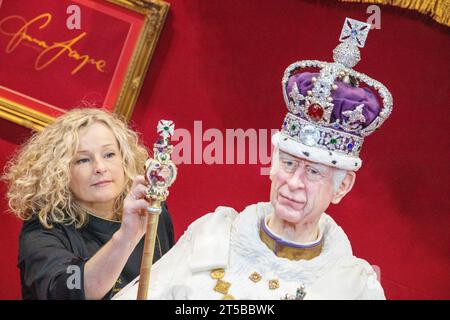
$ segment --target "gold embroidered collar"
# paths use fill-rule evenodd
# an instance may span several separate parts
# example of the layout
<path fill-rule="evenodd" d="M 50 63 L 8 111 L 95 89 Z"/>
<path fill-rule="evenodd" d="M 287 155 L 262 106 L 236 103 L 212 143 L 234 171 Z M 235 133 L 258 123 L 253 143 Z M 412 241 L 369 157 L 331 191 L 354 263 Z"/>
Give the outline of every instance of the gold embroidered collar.
<path fill-rule="evenodd" d="M 290 260 L 310 260 L 320 255 L 323 245 L 323 234 L 318 241 L 312 244 L 304 245 L 294 243 L 284 240 L 276 235 L 268 228 L 266 223 L 266 219 L 262 219 L 260 229 L 260 237 L 261 239 L 271 251 L 272 251 L 279 257 L 286 258 Z"/>

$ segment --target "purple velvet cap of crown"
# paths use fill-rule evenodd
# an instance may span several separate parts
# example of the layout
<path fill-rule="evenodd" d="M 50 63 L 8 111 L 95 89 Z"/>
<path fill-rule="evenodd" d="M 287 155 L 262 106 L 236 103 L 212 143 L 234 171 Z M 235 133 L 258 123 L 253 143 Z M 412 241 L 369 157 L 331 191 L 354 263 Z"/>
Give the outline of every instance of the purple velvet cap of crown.
<path fill-rule="evenodd" d="M 368 88 L 354 87 L 341 81 L 335 81 L 335 84 L 339 87 L 335 90 L 331 91 L 331 95 L 334 105 L 331 117 L 331 122 L 334 122 L 336 119 L 343 120 L 342 112 L 353 110 L 360 104 L 364 104 L 363 110 L 362 112 L 367 121 L 361 126 L 365 128 L 377 117 L 381 110 L 381 105 L 372 91 Z M 314 77 L 319 78 L 319 73 L 303 72 L 291 76 L 288 81 L 287 86 L 287 92 L 288 96 L 292 89 L 294 82 L 296 82 L 300 93 L 305 96 L 307 95 L 307 91 L 313 89 L 314 84 L 311 79 Z"/>

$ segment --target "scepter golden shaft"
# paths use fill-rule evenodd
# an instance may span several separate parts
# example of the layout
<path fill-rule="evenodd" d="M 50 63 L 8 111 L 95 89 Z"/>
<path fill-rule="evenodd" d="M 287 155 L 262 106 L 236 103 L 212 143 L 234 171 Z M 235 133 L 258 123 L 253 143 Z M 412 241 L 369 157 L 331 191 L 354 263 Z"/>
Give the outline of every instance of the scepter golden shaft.
<path fill-rule="evenodd" d="M 146 232 L 144 242 L 144 246 L 140 272 L 139 284 L 137 298 L 139 300 L 147 300 L 149 291 L 151 270 L 153 261 L 155 244 L 159 219 L 159 215 L 162 211 L 161 206 L 162 201 L 165 201 L 169 194 L 168 187 L 173 184 L 176 178 L 177 170 L 174 164 L 170 159 L 170 154 L 173 150 L 173 146 L 169 144 L 168 138 L 173 134 L 174 129 L 174 125 L 172 121 L 160 120 L 156 129 L 160 135 L 160 139 L 154 144 L 154 158 L 150 158 L 146 161 L 145 168 L 145 176 L 148 183 L 148 187 L 146 191 L 146 197 L 149 201 L 150 205 L 147 210 L 149 215 L 147 221 Z"/>
<path fill-rule="evenodd" d="M 159 219 L 159 213 L 150 214 L 147 220 L 146 233 L 144 241 L 144 246 L 142 259 L 140 271 L 140 277 L 138 291 L 137 300 L 147 300 L 148 295 L 148 291 L 150 283 L 150 279 L 151 269 L 153 261 L 157 230 Z M 161 210 L 161 203 L 158 201 L 154 201 L 150 207 Z"/>

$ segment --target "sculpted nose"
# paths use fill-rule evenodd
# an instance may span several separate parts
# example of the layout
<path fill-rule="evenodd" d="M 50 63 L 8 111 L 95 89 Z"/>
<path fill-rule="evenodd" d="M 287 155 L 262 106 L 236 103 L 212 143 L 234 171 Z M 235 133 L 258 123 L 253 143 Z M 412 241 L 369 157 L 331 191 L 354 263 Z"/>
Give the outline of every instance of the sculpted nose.
<path fill-rule="evenodd" d="M 305 184 L 303 179 L 305 179 L 304 170 L 303 168 L 298 168 L 294 174 L 287 180 L 287 184 L 290 190 L 295 190 L 300 188 L 304 188 Z"/>

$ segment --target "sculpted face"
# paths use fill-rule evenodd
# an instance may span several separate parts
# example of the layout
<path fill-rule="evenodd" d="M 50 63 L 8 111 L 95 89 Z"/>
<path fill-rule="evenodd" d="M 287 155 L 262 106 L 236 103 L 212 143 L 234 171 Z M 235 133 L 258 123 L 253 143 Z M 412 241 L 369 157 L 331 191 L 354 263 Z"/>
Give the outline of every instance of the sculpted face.
<path fill-rule="evenodd" d="M 334 200 L 333 175 L 335 169 L 325 165 L 307 161 L 305 160 L 280 151 L 279 156 L 278 168 L 272 177 L 271 194 L 271 203 L 275 210 L 275 215 L 280 219 L 292 224 L 303 223 L 309 221 L 314 222 L 327 209 L 330 203 Z"/>

